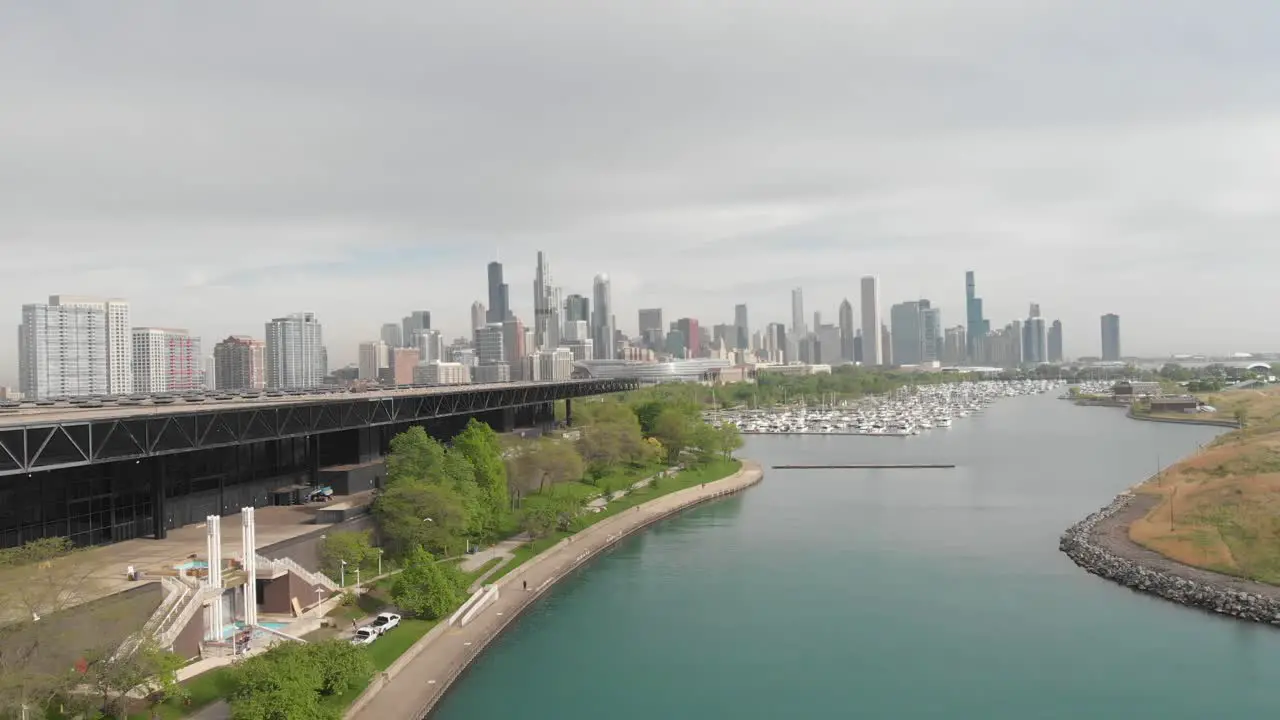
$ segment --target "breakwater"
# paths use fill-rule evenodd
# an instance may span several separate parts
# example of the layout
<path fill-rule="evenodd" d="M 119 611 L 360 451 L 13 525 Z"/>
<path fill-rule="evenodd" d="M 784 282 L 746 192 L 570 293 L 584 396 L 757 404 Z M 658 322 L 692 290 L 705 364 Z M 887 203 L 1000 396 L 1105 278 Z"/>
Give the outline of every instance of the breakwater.
<path fill-rule="evenodd" d="M 1135 590 L 1155 595 L 1179 604 L 1241 619 L 1280 626 L 1280 596 L 1237 589 L 1226 585 L 1244 582 L 1224 576 L 1221 583 L 1210 578 L 1218 574 L 1189 567 L 1185 573 L 1169 569 L 1155 569 L 1140 560 L 1123 557 L 1114 550 L 1113 543 L 1102 540 L 1099 527 L 1125 513 L 1135 501 L 1134 493 L 1127 492 L 1114 499 L 1111 503 L 1067 529 L 1060 539 L 1059 549 L 1087 571 Z M 1118 528 L 1127 535 L 1127 521 Z M 1172 566 L 1178 564 L 1166 559 L 1161 565 Z M 1145 553 L 1151 552 L 1136 546 L 1132 549 Z M 1199 581 L 1185 576 L 1192 574 L 1199 576 Z"/>
<path fill-rule="evenodd" d="M 1147 414 L 1134 413 L 1131 408 L 1127 414 L 1129 418 L 1147 422 L 1156 422 L 1174 424 L 1195 425 L 1221 427 L 1232 429 L 1240 429 L 1240 425 L 1238 421 L 1221 418 L 1198 418 L 1191 415 L 1185 418 L 1155 416 Z"/>
<path fill-rule="evenodd" d="M 793 470 L 830 469 L 951 469 L 957 467 L 953 464 L 941 464 L 925 463 L 909 464 L 899 463 L 895 464 L 834 464 L 800 465 L 795 464 L 773 465 L 772 469 Z"/>

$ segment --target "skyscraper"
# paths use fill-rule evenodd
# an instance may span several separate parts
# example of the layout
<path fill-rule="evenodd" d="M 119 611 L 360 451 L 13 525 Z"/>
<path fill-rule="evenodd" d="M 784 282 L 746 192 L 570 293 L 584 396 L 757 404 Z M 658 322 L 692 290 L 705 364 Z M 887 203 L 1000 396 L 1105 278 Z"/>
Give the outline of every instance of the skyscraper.
<path fill-rule="evenodd" d="M 415 348 L 418 343 L 417 336 L 423 331 L 431 328 L 431 315 L 429 311 L 423 310 L 415 310 L 402 319 L 402 334 L 400 343 L 393 343 L 385 337 L 381 338 L 392 347 L 398 347 Z"/>
<path fill-rule="evenodd" d="M 358 379 L 363 380 L 374 381 L 378 379 L 381 370 L 389 367 L 389 353 L 390 347 L 388 343 L 382 340 L 360 343 L 358 350 Z"/>
<path fill-rule="evenodd" d="M 484 303 L 478 301 L 474 301 L 471 307 L 471 327 L 472 333 L 477 328 L 486 324 L 487 320 L 487 312 Z"/>
<path fill-rule="evenodd" d="M 698 320 L 693 318 L 681 318 L 676 323 L 676 327 L 683 337 L 684 341 L 684 357 L 689 358 L 696 358 L 702 356 L 701 336 L 701 331 Z"/>
<path fill-rule="evenodd" d="M 559 289 L 553 287 L 548 264 L 543 251 L 538 251 L 534 283 L 534 345 L 538 351 L 553 351 L 560 343 L 561 330 Z"/>
<path fill-rule="evenodd" d="M 1106 314 L 1101 317 L 1102 361 L 1117 362 L 1121 360 L 1120 317 L 1115 314 Z"/>
<path fill-rule="evenodd" d="M 923 327 L 920 304 L 914 300 L 893 305 L 890 310 L 890 322 L 892 342 L 891 355 L 895 363 L 901 365 L 918 365 L 923 359 Z"/>
<path fill-rule="evenodd" d="M 304 389 L 318 386 L 327 373 L 327 354 L 323 345 L 322 327 L 312 312 L 302 312 L 274 319 L 265 324 L 265 355 L 267 387 L 273 389 Z"/>
<path fill-rule="evenodd" d="M 503 267 L 501 263 L 495 261 L 488 264 L 488 301 L 487 322 L 492 323 L 501 323 L 506 320 L 510 312 L 508 301 L 509 297 L 508 286 L 503 280 Z"/>
<path fill-rule="evenodd" d="M 49 297 L 49 305 L 101 309 L 105 313 L 106 327 L 108 387 L 107 392 L 113 395 L 125 395 L 133 392 L 133 343 L 129 301 L 117 298 L 103 299 L 58 295 Z"/>
<path fill-rule="evenodd" d="M 380 331 L 380 340 L 389 347 L 393 348 L 402 346 L 406 335 L 411 331 L 408 322 L 409 318 L 405 318 L 404 324 L 388 323 L 383 324 Z"/>
<path fill-rule="evenodd" d="M 792 324 L 790 329 L 790 333 L 794 338 L 798 338 L 804 335 L 806 331 L 804 318 L 803 303 L 803 294 L 801 288 L 794 288 L 792 291 L 791 301 L 792 307 Z"/>
<path fill-rule="evenodd" d="M 201 386 L 202 356 L 199 338 L 194 338 L 184 329 L 156 328 L 133 328 L 134 392 L 155 393 L 198 390 Z"/>
<path fill-rule="evenodd" d="M 1062 325 L 1060 320 L 1054 320 L 1051 325 L 1048 331 L 1047 346 L 1047 361 L 1050 363 L 1061 363 L 1063 360 Z"/>
<path fill-rule="evenodd" d="M 976 295 L 975 271 L 966 271 L 966 315 L 967 325 L 966 330 L 967 356 L 971 363 L 979 360 L 981 342 L 989 332 L 989 322 L 983 316 L 983 308 L 982 299 Z"/>
<path fill-rule="evenodd" d="M 656 349 L 662 348 L 664 344 L 664 334 L 661 308 L 649 308 L 647 309 L 640 309 L 638 313 L 639 333 L 644 342 L 648 347 Z"/>
<path fill-rule="evenodd" d="M 592 334 L 596 359 L 616 359 L 616 341 L 615 322 L 611 297 L 611 282 L 607 274 L 601 273 L 596 276 L 593 283 Z"/>
<path fill-rule="evenodd" d="M 19 331 L 19 361 L 20 389 L 25 398 L 39 400 L 62 396 L 102 395 L 109 393 L 110 381 L 108 370 L 107 313 L 103 306 L 67 305 L 51 302 L 47 304 L 29 304 L 22 307 L 23 321 Z"/>
<path fill-rule="evenodd" d="M 590 323 L 590 302 L 588 298 L 578 294 L 570 294 L 565 301 L 565 323 L 580 321 Z"/>
<path fill-rule="evenodd" d="M 228 390 L 263 389 L 265 385 L 265 342 L 246 336 L 231 336 L 215 345 L 213 351 L 217 389 Z"/>
<path fill-rule="evenodd" d="M 474 334 L 474 341 L 477 357 L 480 364 L 486 365 L 507 362 L 510 354 L 506 351 L 505 335 L 507 335 L 503 323 L 491 323 L 482 327 L 476 328 Z"/>
<path fill-rule="evenodd" d="M 1046 331 L 1044 319 L 1038 315 L 1038 306 L 1033 304 L 1032 309 L 1036 314 L 1027 318 L 1022 327 L 1023 346 L 1022 355 L 1022 362 L 1030 364 L 1038 364 L 1047 362 Z"/>
<path fill-rule="evenodd" d="M 852 304 L 845 298 L 841 303 L 839 307 L 840 353 L 840 359 L 845 362 L 854 362 L 854 325 Z"/>
<path fill-rule="evenodd" d="M 736 328 L 736 348 L 742 350 L 748 350 L 750 343 L 750 333 L 748 321 L 748 310 L 745 304 L 736 304 L 734 313 L 735 319 L 734 324 Z"/>
<path fill-rule="evenodd" d="M 880 366 L 883 361 L 883 354 L 881 346 L 882 337 L 881 332 L 882 327 L 879 297 L 878 278 L 874 276 L 864 276 L 861 281 L 862 335 L 863 364 L 870 366 Z"/>
<path fill-rule="evenodd" d="M 921 319 L 923 336 L 922 341 L 922 361 L 927 362 L 940 361 L 943 348 L 943 330 L 941 321 L 940 308 L 933 307 L 928 299 L 921 299 L 919 302 L 921 310 Z"/>

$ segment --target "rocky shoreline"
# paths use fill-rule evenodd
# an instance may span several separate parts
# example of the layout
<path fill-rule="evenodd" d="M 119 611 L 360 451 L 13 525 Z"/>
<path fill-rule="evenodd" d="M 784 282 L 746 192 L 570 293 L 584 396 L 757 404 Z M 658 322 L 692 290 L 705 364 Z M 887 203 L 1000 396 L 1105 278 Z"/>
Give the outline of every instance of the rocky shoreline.
<path fill-rule="evenodd" d="M 1180 604 L 1244 620 L 1280 626 L 1280 589 L 1179 564 L 1128 541 L 1127 531 L 1130 519 L 1146 512 L 1151 503 L 1143 503 L 1131 492 L 1125 492 L 1114 499 L 1111 503 L 1067 529 L 1061 538 L 1059 548 L 1078 565 L 1089 572 L 1141 592 L 1149 593 Z"/>

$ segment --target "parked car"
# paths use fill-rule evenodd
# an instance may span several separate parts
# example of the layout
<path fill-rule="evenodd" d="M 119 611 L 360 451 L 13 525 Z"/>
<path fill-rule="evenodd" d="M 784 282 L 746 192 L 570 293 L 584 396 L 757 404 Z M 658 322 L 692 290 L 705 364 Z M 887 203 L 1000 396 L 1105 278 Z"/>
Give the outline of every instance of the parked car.
<path fill-rule="evenodd" d="M 375 619 L 370 627 L 374 629 L 380 634 L 384 633 L 397 626 L 401 620 L 401 616 L 391 613 L 381 613 Z"/>
<path fill-rule="evenodd" d="M 373 643 L 380 635 L 379 631 L 370 626 L 366 626 L 357 630 L 351 641 L 353 645 L 368 645 Z"/>

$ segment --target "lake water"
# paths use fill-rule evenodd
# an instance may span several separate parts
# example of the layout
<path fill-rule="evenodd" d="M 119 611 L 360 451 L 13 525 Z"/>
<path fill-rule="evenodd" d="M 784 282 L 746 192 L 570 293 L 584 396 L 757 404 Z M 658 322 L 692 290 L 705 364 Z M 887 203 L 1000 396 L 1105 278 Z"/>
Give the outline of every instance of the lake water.
<path fill-rule="evenodd" d="M 764 483 L 736 498 L 695 509 L 632 538 L 558 586 L 480 659 L 439 706 L 434 717 L 443 720 L 522 718 L 653 720 L 660 718 L 1139 718 L 1180 719 L 1276 717 L 1280 710 L 1280 630 L 1218 618 L 1129 591 L 1081 571 L 1056 549 L 1060 532 L 1127 487 L 1214 437 L 1213 428 L 1135 422 L 1113 409 L 1077 407 L 1049 396 L 1007 399 L 953 427 L 910 438 L 818 436 L 749 438 L 741 454 L 765 463 L 955 462 L 955 470 L 767 471 Z"/>

